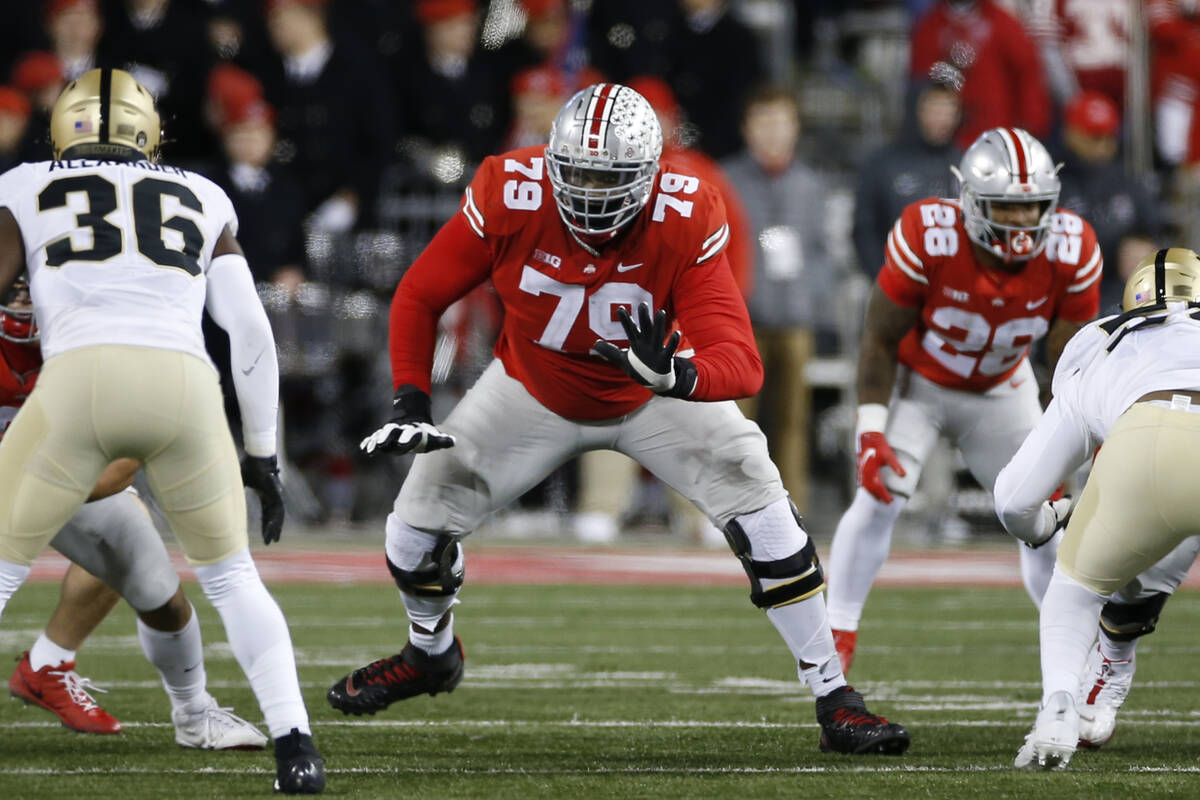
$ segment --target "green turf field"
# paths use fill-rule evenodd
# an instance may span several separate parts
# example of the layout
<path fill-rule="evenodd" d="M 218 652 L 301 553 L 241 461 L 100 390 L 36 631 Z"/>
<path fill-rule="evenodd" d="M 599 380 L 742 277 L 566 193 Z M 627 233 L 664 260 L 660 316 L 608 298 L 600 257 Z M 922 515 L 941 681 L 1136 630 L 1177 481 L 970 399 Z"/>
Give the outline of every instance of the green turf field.
<path fill-rule="evenodd" d="M 1078 754 L 1066 773 L 1019 773 L 1009 766 L 1030 723 L 1039 696 L 1035 612 L 1021 589 L 878 589 L 872 594 L 852 679 L 875 711 L 908 725 L 914 739 L 910 753 L 900 758 L 821 755 L 811 696 L 795 679 L 795 667 L 764 616 L 749 606 L 744 590 L 732 588 L 467 586 L 457 621 L 467 654 L 466 679 L 453 694 L 409 700 L 374 718 L 346 718 L 326 705 L 325 688 L 349 669 L 398 648 L 403 638 L 400 604 L 389 587 L 274 586 L 291 624 L 304 691 L 329 771 L 327 795 L 355 797 L 502 798 L 856 798 L 1200 797 L 1200 685 L 1195 670 L 1200 599 L 1186 590 L 1167 607 L 1160 630 L 1141 649 L 1138 679 L 1113 742 L 1103 751 Z M 137 644 L 132 615 L 124 608 L 107 620 L 80 656 L 80 671 L 111 691 L 97 698 L 127 726 L 119 737 L 80 736 L 62 728 L 46 713 L 11 701 L 0 704 L 0 798 L 150 797 L 249 797 L 269 795 L 273 761 L 267 753 L 205 753 L 181 750 L 174 744 L 166 699 Z M 204 621 L 210 687 L 219 700 L 258 722 L 261 716 L 226 645 L 217 617 L 194 584 L 187 585 Z M 56 598 L 57 585 L 42 583 L 26 585 L 10 603 L 0 627 L 0 652 L 7 661 L 33 642 Z"/>

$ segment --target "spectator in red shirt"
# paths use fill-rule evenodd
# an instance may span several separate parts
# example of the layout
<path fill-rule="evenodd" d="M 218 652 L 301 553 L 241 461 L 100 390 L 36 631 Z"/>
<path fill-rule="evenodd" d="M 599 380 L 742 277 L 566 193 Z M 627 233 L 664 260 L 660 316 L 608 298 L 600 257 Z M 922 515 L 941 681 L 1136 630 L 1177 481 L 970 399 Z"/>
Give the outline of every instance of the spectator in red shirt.
<path fill-rule="evenodd" d="M 1032 39 L 1017 19 L 993 0 L 940 0 L 914 24 L 909 74 L 915 79 L 923 79 L 936 61 L 947 61 L 964 73 L 963 91 L 964 121 L 955 140 L 965 150 L 985 129 L 1006 126 L 1023 128 L 1038 138 L 1049 134 L 1051 119 L 1051 104 L 1041 59 Z"/>

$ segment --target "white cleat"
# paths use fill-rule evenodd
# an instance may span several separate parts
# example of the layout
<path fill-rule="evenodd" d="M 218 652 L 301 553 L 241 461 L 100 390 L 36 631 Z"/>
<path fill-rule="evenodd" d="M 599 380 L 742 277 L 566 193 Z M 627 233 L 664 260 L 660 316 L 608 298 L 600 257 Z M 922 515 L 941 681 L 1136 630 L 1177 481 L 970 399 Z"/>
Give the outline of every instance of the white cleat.
<path fill-rule="evenodd" d="M 1079 735 L 1079 715 L 1076 710 L 1074 698 L 1067 691 L 1060 691 L 1053 694 L 1039 711 L 1033 727 L 1014 760 L 1014 766 L 1023 769 L 1061 769 L 1066 767 L 1075 751 Z"/>
<path fill-rule="evenodd" d="M 258 728 L 232 713 L 232 709 L 219 707 L 215 699 L 209 695 L 206 706 L 199 711 L 190 713 L 177 709 L 172 711 L 172 721 L 175 727 L 176 741 L 181 747 L 212 750 L 260 750 L 266 747 L 268 739 Z"/>
<path fill-rule="evenodd" d="M 1102 657 L 1098 644 L 1093 647 L 1089 655 L 1077 702 L 1080 719 L 1079 748 L 1098 749 L 1108 742 L 1114 734 L 1117 714 L 1127 697 L 1130 690 L 1136 666 L 1136 654 L 1127 660 L 1112 660 Z"/>

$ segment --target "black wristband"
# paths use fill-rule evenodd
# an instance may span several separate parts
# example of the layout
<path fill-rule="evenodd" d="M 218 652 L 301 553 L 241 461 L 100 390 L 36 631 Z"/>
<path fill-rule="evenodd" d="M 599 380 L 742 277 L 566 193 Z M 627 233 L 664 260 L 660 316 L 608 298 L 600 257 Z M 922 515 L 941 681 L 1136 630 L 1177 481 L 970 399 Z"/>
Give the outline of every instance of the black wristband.
<path fill-rule="evenodd" d="M 432 423 L 431 406 L 431 400 L 428 394 L 415 385 L 406 384 L 399 387 L 395 392 L 393 399 L 393 420 L 402 420 L 406 422 L 419 422 Z"/>
<path fill-rule="evenodd" d="M 670 391 L 665 394 L 669 396 L 684 399 L 689 398 L 695 387 L 698 377 L 696 367 L 690 359 L 676 355 L 673 359 L 673 368 L 675 372 L 676 380 L 675 384 Z"/>

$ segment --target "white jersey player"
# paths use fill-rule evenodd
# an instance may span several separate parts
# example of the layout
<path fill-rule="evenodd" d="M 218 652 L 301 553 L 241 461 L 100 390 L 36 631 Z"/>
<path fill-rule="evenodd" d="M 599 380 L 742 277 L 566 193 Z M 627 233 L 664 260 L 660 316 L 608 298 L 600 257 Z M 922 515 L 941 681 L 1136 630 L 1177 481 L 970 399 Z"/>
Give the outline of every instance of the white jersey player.
<path fill-rule="evenodd" d="M 278 371 L 272 334 L 236 236 L 237 222 L 230 201 L 216 185 L 193 173 L 156 164 L 161 125 L 150 94 L 125 71 L 97 68 L 68 84 L 53 108 L 50 132 L 54 161 L 19 166 L 0 177 L 0 292 L 27 269 L 46 361 L 35 386 L 0 443 L 0 610 L 28 575 L 31 562 L 84 501 L 108 463 L 119 457 L 138 460 L 208 599 L 220 613 L 234 654 L 245 669 L 275 744 L 277 790 L 292 793 L 322 791 L 324 764 L 312 743 L 286 621 L 260 579 L 249 553 L 243 480 L 263 498 L 264 540 L 278 539 L 284 513 L 275 455 Z M 246 457 L 240 465 L 224 413 L 218 377 L 204 350 L 200 319 L 204 308 L 230 334 L 234 380 L 243 417 Z"/>
<path fill-rule="evenodd" d="M 1200 533 L 1200 496 L 1196 495 L 1194 478 L 1200 463 L 1200 274 L 1200 257 L 1188 249 L 1163 249 L 1140 264 L 1126 284 L 1122 314 L 1104 318 L 1082 329 L 1067 345 L 1054 373 L 1054 401 L 996 481 L 996 509 L 1009 533 L 1036 545 L 1063 526 L 1066 510 L 1047 500 L 1056 487 L 1100 448 L 1081 497 L 1066 522 L 1053 575 L 1041 607 L 1042 706 L 1032 730 L 1016 757 L 1016 767 L 1062 767 L 1071 759 L 1080 737 L 1080 708 L 1076 696 L 1104 601 L 1161 559 L 1187 551 L 1187 539 Z"/>

